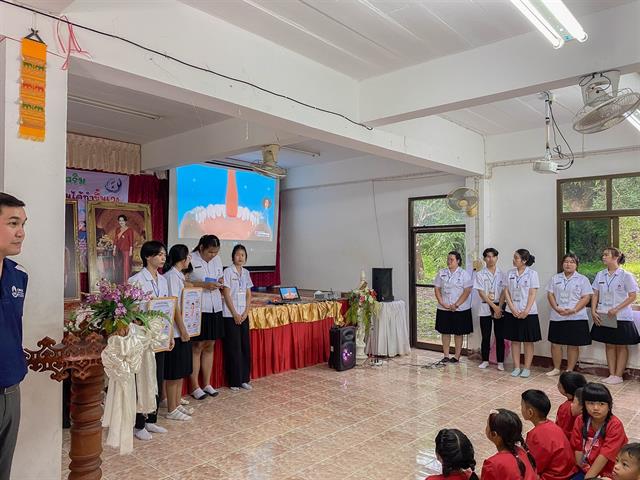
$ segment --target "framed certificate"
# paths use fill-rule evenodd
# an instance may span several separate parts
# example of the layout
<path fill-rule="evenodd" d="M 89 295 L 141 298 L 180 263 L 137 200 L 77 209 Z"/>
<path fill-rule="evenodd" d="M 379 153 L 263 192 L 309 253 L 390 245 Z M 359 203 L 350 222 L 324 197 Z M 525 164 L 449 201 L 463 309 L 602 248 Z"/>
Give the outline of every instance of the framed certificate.
<path fill-rule="evenodd" d="M 182 292 L 182 297 L 181 310 L 184 324 L 190 337 L 192 337 L 200 335 L 201 329 L 202 301 L 202 295 L 203 289 L 196 287 L 185 287 Z"/>
<path fill-rule="evenodd" d="M 155 349 L 156 352 L 166 351 L 170 350 L 170 343 L 173 336 L 173 326 L 177 301 L 177 297 L 158 297 L 150 300 L 148 306 L 148 310 L 152 310 L 162 312 L 165 316 L 163 319 L 164 323 L 162 332 L 166 337 L 161 346 Z"/>

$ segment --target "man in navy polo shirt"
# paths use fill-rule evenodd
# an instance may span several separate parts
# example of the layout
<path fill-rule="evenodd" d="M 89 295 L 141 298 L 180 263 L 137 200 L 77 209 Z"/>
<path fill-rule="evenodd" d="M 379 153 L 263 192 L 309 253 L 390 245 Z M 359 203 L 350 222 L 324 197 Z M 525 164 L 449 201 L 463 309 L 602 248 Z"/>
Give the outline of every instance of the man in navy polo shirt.
<path fill-rule="evenodd" d="M 25 235 L 24 228 L 26 217 L 23 202 L 8 194 L 0 192 L 0 480 L 9 480 L 13 455 L 15 450 L 20 418 L 20 397 L 19 384 L 28 372 L 22 346 L 22 322 L 23 308 L 28 278 L 26 271 L 20 265 L 6 257 L 20 254 Z"/>

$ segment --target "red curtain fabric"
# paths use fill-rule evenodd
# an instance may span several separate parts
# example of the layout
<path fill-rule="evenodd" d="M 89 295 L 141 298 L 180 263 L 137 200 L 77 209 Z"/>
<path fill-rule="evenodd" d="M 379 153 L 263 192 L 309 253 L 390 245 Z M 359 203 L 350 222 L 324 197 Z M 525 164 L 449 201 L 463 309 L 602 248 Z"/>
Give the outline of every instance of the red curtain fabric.
<path fill-rule="evenodd" d="M 294 369 L 303 368 L 321 363 L 328 362 L 330 351 L 329 331 L 334 324 L 334 318 L 327 318 L 315 322 L 290 324 L 279 327 L 267 329 L 250 329 L 251 353 L 251 378 L 254 379 Z M 210 383 L 215 388 L 227 385 L 224 364 L 223 345 L 222 341 L 216 341 L 214 351 L 214 362 Z M 183 384 L 183 394 L 187 394 L 190 387 L 186 378 Z"/>

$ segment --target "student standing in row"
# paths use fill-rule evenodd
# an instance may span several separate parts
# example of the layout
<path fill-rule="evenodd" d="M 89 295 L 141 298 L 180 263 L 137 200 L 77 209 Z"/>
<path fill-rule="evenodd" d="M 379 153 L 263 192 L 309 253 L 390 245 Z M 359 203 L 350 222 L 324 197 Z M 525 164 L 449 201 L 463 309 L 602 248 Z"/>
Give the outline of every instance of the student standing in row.
<path fill-rule="evenodd" d="M 166 354 L 164 377 L 166 384 L 167 408 L 167 419 L 181 421 L 191 420 L 192 409 L 181 405 L 183 379 L 192 374 L 192 344 L 183 320 L 181 309 L 182 301 L 182 292 L 184 288 L 185 278 L 184 273 L 189 269 L 191 257 L 187 246 L 179 244 L 171 247 L 165 269 L 166 273 L 162 276 L 166 279 L 168 286 L 168 294 L 177 298 L 174 326 L 174 348 Z"/>
<path fill-rule="evenodd" d="M 507 304 L 505 316 L 505 338 L 511 340 L 512 354 L 514 369 L 511 374 L 514 377 L 529 378 L 534 351 L 534 342 L 541 340 L 541 334 L 535 299 L 537 290 L 540 286 L 537 272 L 529 267 L 535 263 L 535 258 L 527 249 L 519 249 L 514 253 L 513 260 L 514 268 L 507 272 L 507 286 L 505 290 Z M 520 342 L 524 343 L 524 368 L 520 368 L 520 359 L 521 347 Z"/>
<path fill-rule="evenodd" d="M 598 272 L 592 286 L 594 291 L 593 300 L 591 305 L 594 324 L 591 331 L 591 339 L 606 344 L 606 356 L 610 375 L 601 381 L 610 384 L 619 384 L 623 382 L 623 375 L 626 368 L 629 353 L 628 346 L 640 343 L 640 336 L 634 323 L 632 310 L 630 305 L 636 301 L 638 286 L 634 276 L 619 267 L 626 262 L 624 254 L 614 247 L 610 247 L 603 250 L 602 260 L 607 268 Z M 601 315 L 605 315 L 618 321 L 616 327 L 602 325 Z"/>
<path fill-rule="evenodd" d="M 243 245 L 238 244 L 233 248 L 232 256 L 233 265 L 224 269 L 223 280 L 224 288 L 223 292 L 224 298 L 223 314 L 225 325 L 225 338 L 224 342 L 225 362 L 228 383 L 231 391 L 237 391 L 241 388 L 251 391 L 250 378 L 250 371 L 251 363 L 249 329 L 249 314 L 251 302 L 251 288 L 253 284 L 248 270 L 243 267 L 247 260 L 247 251 Z"/>
<path fill-rule="evenodd" d="M 157 271 L 164 266 L 166 259 L 166 248 L 160 241 L 147 241 L 142 245 L 140 253 L 143 264 L 142 270 L 128 279 L 128 284 L 138 284 L 143 291 L 155 298 L 168 296 L 168 285 L 166 279 Z M 134 435 L 141 440 L 151 440 L 151 433 L 168 433 L 165 428 L 157 425 L 157 411 L 162 393 L 164 377 L 164 365 L 166 352 L 155 352 L 157 386 L 158 392 L 156 398 L 156 411 L 146 415 L 140 413 L 136 414 Z M 173 347 L 173 338 L 170 345 Z"/>
<path fill-rule="evenodd" d="M 193 345 L 192 349 L 193 369 L 190 378 L 190 387 L 191 397 L 201 401 L 209 396 L 215 397 L 219 394 L 210 384 L 213 366 L 215 341 L 223 338 L 225 333 L 222 315 L 222 299 L 221 295 L 223 268 L 222 261 L 218 255 L 220 248 L 220 240 L 214 235 L 204 235 L 200 239 L 198 244 L 193 251 L 191 262 L 193 269 L 189 276 L 189 283 L 194 286 L 203 288 L 201 331 L 200 335 L 192 338 Z M 200 374 L 205 387 L 200 389 Z"/>
<path fill-rule="evenodd" d="M 577 272 L 579 261 L 578 256 L 568 252 L 562 259 L 563 272 L 553 275 L 546 286 L 547 298 L 551 308 L 548 340 L 551 344 L 551 352 L 554 368 L 545 375 L 554 376 L 561 374 L 562 346 L 567 345 L 567 371 L 574 371 L 579 355 L 579 347 L 591 344 L 586 306 L 590 301 L 593 290 L 587 277 Z"/>
<path fill-rule="evenodd" d="M 503 291 L 506 284 L 503 272 L 496 266 L 498 259 L 498 251 L 493 248 L 488 248 L 483 251 L 483 256 L 486 266 L 475 275 L 474 287 L 482 301 L 479 318 L 482 337 L 481 348 L 482 362 L 478 367 L 485 370 L 489 365 L 492 323 L 495 337 L 496 349 L 496 358 L 498 365 L 498 370 L 504 371 L 504 325 L 503 312 L 501 307 L 503 296 Z"/>
<path fill-rule="evenodd" d="M 439 270 L 434 281 L 436 298 L 438 302 L 437 308 L 435 328 L 441 335 L 444 356 L 443 361 L 456 363 L 460 360 L 463 340 L 463 335 L 473 333 L 473 326 L 471 310 L 471 300 L 470 295 L 473 284 L 471 276 L 464 269 L 460 268 L 461 256 L 458 251 L 450 251 L 447 257 L 447 268 Z M 449 358 L 451 335 L 454 335 L 455 354 L 454 358 Z"/>

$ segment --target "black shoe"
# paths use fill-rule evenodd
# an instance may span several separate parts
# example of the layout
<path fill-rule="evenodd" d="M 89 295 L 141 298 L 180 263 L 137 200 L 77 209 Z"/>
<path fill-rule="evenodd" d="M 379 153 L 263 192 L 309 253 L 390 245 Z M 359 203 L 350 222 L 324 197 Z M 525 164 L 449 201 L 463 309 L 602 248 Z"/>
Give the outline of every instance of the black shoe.
<path fill-rule="evenodd" d="M 452 363 L 457 363 L 460 361 L 457 358 L 453 357 L 449 359 L 449 362 Z"/>
<path fill-rule="evenodd" d="M 449 357 L 445 357 L 440 361 L 443 363 L 447 363 L 451 361 L 452 361 Z"/>

